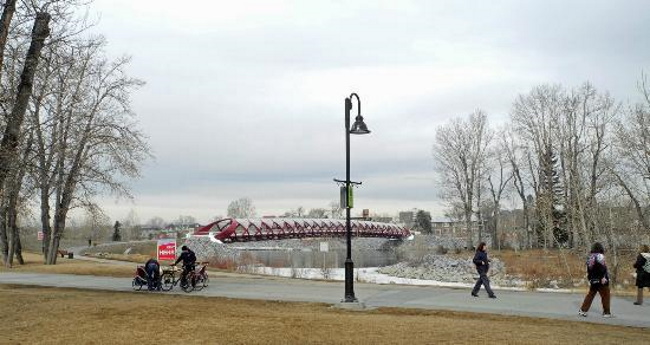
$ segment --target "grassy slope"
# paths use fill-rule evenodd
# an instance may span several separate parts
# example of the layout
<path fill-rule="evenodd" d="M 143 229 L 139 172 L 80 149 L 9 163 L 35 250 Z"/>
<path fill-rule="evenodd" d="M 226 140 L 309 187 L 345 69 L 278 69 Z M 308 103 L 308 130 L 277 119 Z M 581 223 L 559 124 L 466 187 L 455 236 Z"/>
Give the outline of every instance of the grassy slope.
<path fill-rule="evenodd" d="M 356 312 L 333 309 L 323 304 L 271 302 L 150 293 L 126 293 L 47 288 L 30 288 L 0 285 L 0 303 L 4 311 L 0 316 L 0 343 L 46 344 L 134 344 L 150 337 L 164 343 L 219 344 L 426 344 L 440 343 L 471 344 L 479 343 L 572 344 L 596 342 L 600 344 L 647 344 L 650 340 L 650 333 L 642 329 L 574 322 L 442 311 L 428 311 L 386 308 L 373 311 Z"/>

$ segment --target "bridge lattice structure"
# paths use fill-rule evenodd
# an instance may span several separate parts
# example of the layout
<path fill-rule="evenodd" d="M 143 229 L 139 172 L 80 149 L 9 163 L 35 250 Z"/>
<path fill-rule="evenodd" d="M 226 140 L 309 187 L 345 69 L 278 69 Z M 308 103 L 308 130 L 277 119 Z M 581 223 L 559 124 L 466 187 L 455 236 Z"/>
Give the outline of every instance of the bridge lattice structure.
<path fill-rule="evenodd" d="M 346 235 L 346 220 L 333 219 L 289 218 L 271 218 L 251 219 L 225 218 L 206 225 L 198 229 L 193 235 L 206 236 L 222 242 L 237 242 L 263 240 L 280 240 L 292 238 L 317 237 L 341 237 Z M 410 231 L 406 228 L 395 224 L 360 220 L 351 220 L 351 237 L 375 237 L 393 239 L 404 239 L 411 235 Z"/>

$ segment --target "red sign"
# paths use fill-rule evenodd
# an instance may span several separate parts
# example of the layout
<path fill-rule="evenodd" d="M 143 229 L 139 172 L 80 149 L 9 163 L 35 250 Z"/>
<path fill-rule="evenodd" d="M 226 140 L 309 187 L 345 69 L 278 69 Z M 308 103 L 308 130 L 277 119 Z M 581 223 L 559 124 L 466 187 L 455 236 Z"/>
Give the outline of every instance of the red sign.
<path fill-rule="evenodd" d="M 38 231 L 37 237 L 38 241 L 42 241 L 44 238 L 44 232 L 42 231 Z"/>
<path fill-rule="evenodd" d="M 158 260 L 174 261 L 176 258 L 176 239 L 159 239 L 157 243 L 157 252 Z"/>

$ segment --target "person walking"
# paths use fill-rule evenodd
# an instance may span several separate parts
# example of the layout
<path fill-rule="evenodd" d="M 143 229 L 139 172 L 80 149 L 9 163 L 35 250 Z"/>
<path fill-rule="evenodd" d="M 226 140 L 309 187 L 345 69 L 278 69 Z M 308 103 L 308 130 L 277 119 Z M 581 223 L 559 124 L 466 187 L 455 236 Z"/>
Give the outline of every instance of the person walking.
<path fill-rule="evenodd" d="M 586 317 L 596 293 L 600 294 L 603 311 L 603 318 L 612 318 L 610 310 L 610 297 L 609 278 L 607 266 L 605 261 L 604 248 L 601 243 L 596 242 L 592 246 L 589 256 L 586 263 L 588 280 L 590 285 L 589 290 L 578 313 L 581 317 Z"/>
<path fill-rule="evenodd" d="M 636 276 L 637 296 L 636 301 L 632 304 L 637 305 L 643 305 L 643 288 L 647 287 L 650 288 L 650 249 L 648 245 L 642 245 L 639 250 L 639 253 L 637 257 L 636 261 L 633 266 L 636 270 Z"/>
<path fill-rule="evenodd" d="M 472 297 L 478 297 L 478 293 L 482 284 L 485 288 L 485 289 L 488 294 L 489 298 L 496 298 L 496 296 L 492 290 L 490 286 L 490 282 L 487 273 L 489 269 L 489 265 L 490 261 L 487 254 L 487 245 L 485 242 L 481 242 L 478 247 L 473 258 L 473 262 L 479 275 L 479 276 L 471 293 Z"/>

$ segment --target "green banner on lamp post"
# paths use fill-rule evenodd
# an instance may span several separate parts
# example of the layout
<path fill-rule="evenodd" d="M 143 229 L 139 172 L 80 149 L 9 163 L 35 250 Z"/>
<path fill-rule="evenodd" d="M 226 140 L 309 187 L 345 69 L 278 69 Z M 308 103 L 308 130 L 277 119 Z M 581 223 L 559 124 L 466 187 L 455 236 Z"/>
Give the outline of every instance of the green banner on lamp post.
<path fill-rule="evenodd" d="M 350 187 L 347 192 L 347 207 L 349 208 L 353 208 L 354 201 L 353 192 L 354 187 L 353 189 L 350 185 Z"/>
<path fill-rule="evenodd" d="M 340 207 L 343 208 L 353 208 L 353 189 L 351 185 L 350 188 L 346 190 L 346 186 L 341 186 L 340 189 Z"/>

